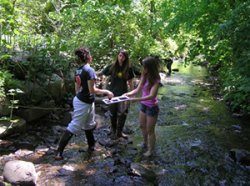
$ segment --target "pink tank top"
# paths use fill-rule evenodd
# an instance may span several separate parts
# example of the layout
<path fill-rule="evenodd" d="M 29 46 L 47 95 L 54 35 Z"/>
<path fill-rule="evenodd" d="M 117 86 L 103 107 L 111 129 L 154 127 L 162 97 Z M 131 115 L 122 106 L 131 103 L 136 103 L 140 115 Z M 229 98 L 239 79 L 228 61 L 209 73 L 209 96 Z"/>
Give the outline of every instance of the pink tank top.
<path fill-rule="evenodd" d="M 152 107 L 157 105 L 158 104 L 158 100 L 157 96 L 154 98 L 149 100 L 141 101 L 141 103 L 149 107 Z M 150 93 L 151 87 L 149 90 L 148 87 L 148 83 L 149 83 L 147 79 L 142 88 L 142 97 L 149 95 Z M 160 83 L 160 80 L 158 80 L 154 83 Z"/>

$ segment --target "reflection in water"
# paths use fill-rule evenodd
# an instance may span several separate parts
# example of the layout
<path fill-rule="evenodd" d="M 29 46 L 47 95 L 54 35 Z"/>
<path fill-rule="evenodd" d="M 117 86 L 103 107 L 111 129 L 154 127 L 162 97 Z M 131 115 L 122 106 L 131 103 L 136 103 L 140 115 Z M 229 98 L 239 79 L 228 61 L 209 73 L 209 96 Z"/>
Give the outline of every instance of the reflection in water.
<path fill-rule="evenodd" d="M 174 63 L 173 69 L 178 67 L 178 72 L 174 72 L 171 77 L 167 77 L 163 74 L 161 75 L 163 86 L 159 89 L 160 105 L 160 111 L 156 129 L 157 147 L 155 161 L 160 161 L 159 165 L 155 166 L 155 170 L 169 170 L 165 175 L 158 179 L 161 185 L 213 185 L 220 182 L 230 185 L 242 185 L 249 183 L 250 179 L 244 166 L 240 167 L 227 156 L 233 148 L 248 150 L 250 153 L 250 144 L 249 146 L 250 133 L 249 126 L 239 130 L 231 127 L 237 125 L 243 126 L 241 121 L 232 116 L 222 99 L 215 98 L 210 91 L 211 85 L 206 79 L 207 73 L 205 68 L 198 66 L 191 65 L 186 67 L 179 63 Z M 131 109 L 128 123 L 133 123 L 138 127 L 134 114 L 138 110 L 136 106 Z M 137 133 L 134 136 L 135 143 L 139 144 L 142 139 L 140 132 L 136 129 Z"/>

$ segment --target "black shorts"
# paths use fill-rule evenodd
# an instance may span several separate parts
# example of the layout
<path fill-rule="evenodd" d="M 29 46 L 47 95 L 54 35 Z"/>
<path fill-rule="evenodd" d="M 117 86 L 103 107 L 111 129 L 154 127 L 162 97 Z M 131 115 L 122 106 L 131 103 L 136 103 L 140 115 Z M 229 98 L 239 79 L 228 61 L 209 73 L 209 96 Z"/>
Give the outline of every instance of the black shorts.
<path fill-rule="evenodd" d="M 151 107 L 149 107 L 143 104 L 140 104 L 140 111 L 144 113 L 148 116 L 149 116 L 153 117 L 158 116 L 159 110 L 159 109 L 158 105 Z"/>

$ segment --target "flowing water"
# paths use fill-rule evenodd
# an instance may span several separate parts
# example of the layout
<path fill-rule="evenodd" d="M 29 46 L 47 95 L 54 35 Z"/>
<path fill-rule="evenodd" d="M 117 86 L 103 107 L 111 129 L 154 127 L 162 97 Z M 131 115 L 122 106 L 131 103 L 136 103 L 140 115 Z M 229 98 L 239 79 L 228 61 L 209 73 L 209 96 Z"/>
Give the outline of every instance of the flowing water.
<path fill-rule="evenodd" d="M 237 151 L 243 152 L 250 151 L 250 126 L 248 121 L 243 122 L 233 117 L 226 106 L 224 101 L 219 97 L 215 97 L 210 90 L 213 89 L 213 85 L 208 83 L 208 77 L 205 68 L 193 65 L 185 67 L 178 62 L 174 67 L 180 70 L 169 77 L 163 78 L 163 87 L 161 87 L 159 92 L 160 104 L 160 112 L 156 129 L 156 136 L 157 140 L 156 155 L 153 161 L 160 174 L 158 181 L 158 185 L 250 185 L 250 170 L 248 161 L 248 166 L 244 166 L 230 158 L 230 153 Z M 139 128 L 134 136 L 135 141 L 142 141 Z M 130 121 L 134 126 L 138 121 L 137 116 L 130 116 Z M 135 106 L 135 110 L 130 113 L 135 113 L 137 109 Z"/>

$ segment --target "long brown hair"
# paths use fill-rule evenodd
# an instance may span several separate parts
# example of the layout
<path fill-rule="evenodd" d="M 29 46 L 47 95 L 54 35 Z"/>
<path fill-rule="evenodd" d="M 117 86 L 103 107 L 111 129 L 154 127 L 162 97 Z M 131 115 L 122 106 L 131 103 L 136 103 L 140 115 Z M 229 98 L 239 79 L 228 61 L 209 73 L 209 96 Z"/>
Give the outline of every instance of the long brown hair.
<path fill-rule="evenodd" d="M 157 80 L 160 80 L 159 69 L 159 59 L 155 57 L 150 57 L 152 56 L 148 57 L 147 57 L 142 60 L 143 70 L 142 74 L 143 78 L 142 80 L 144 84 L 147 79 L 149 83 L 148 88 L 149 90 L 152 87 Z"/>
<path fill-rule="evenodd" d="M 129 55 L 127 51 L 123 49 L 121 49 L 117 55 L 115 63 L 111 66 L 110 70 L 113 78 L 114 77 L 117 75 L 119 67 L 118 55 L 121 53 L 124 55 L 125 59 L 122 65 L 122 70 L 123 78 L 126 79 L 128 78 L 129 72 L 130 63 L 129 60 Z"/>

